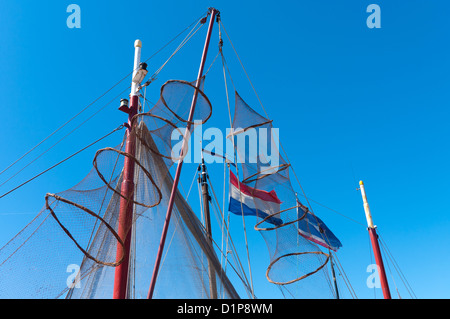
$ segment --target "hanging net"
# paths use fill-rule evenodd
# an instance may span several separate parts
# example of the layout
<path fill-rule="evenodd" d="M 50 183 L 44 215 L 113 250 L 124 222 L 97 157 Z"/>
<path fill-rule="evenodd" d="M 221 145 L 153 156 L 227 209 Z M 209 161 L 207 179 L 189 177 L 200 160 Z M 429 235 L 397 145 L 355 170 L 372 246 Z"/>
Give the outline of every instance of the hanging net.
<path fill-rule="evenodd" d="M 237 173 L 242 173 L 238 188 L 246 190 L 247 196 L 255 195 L 255 199 L 251 205 L 259 212 L 267 212 L 257 216 L 257 220 L 253 228 L 263 236 L 269 251 L 270 260 L 267 268 L 266 275 L 268 281 L 279 286 L 287 291 L 285 297 L 304 298 L 333 298 L 328 266 L 329 254 L 321 251 L 318 246 L 301 236 L 298 231 L 298 222 L 304 218 L 306 213 L 303 206 L 298 200 L 290 180 L 290 164 L 281 156 L 279 142 L 279 132 L 272 126 L 272 121 L 257 113 L 235 91 L 235 107 L 231 133 L 227 137 L 232 140 L 236 153 L 236 159 L 240 164 Z M 280 204 L 275 211 L 269 202 L 258 199 L 256 193 L 264 190 L 275 197 Z"/>
<path fill-rule="evenodd" d="M 170 169 L 179 158 L 181 152 L 174 152 L 174 141 L 171 137 L 174 132 L 184 135 L 180 128 L 186 126 L 194 91 L 199 90 L 191 131 L 198 124 L 203 124 L 211 117 L 212 105 L 201 89 L 189 82 L 172 80 L 162 86 L 159 100 L 149 112 L 136 115 L 127 139 L 136 145 L 134 155 L 124 152 L 124 140 L 119 146 L 99 150 L 94 157 L 92 170 L 79 184 L 61 193 L 46 195 L 44 206 L 36 218 L 0 250 L 0 298 L 113 298 L 115 269 L 125 260 L 122 251 L 124 243 L 118 234 L 120 206 L 132 203 L 134 207 L 132 220 L 125 232 L 131 237 L 130 267 L 127 294 L 127 298 L 146 298 L 149 288 L 173 183 Z M 263 237 L 270 255 L 266 276 L 268 281 L 288 291 L 287 297 L 310 298 L 332 298 L 327 270 L 329 255 L 298 234 L 297 223 L 304 217 L 289 178 L 289 164 L 280 156 L 271 121 L 257 113 L 236 94 L 236 103 L 231 137 L 235 144 L 236 153 L 242 164 L 240 183 L 254 189 L 275 192 L 281 202 L 279 210 L 267 216 L 258 216 L 254 227 Z M 221 298 L 240 298 L 226 274 L 201 222 L 181 194 L 177 190 L 153 298 L 210 298 L 215 295 Z M 134 162 L 134 195 L 128 198 L 121 190 L 125 158 Z M 260 148 L 255 153 L 250 147 L 252 134 L 256 134 Z M 273 217 L 282 223 L 272 224 Z M 257 207 L 264 212 L 266 207 Z M 212 293 L 212 285 L 217 293 Z"/>
<path fill-rule="evenodd" d="M 129 137 L 135 144 L 135 154 L 124 153 L 124 143 L 114 148 L 99 149 L 94 158 L 92 170 L 79 184 L 68 190 L 57 194 L 47 194 L 44 207 L 35 219 L 0 250 L 0 298 L 112 298 L 116 265 L 123 263 L 123 257 L 118 252 L 123 245 L 118 233 L 118 218 L 121 201 L 132 202 L 134 207 L 133 221 L 127 230 L 132 239 L 129 278 L 127 293 L 128 298 L 146 298 L 149 288 L 159 242 L 173 182 L 169 169 L 177 160 L 176 154 L 172 154 L 172 131 L 186 125 L 192 99 L 196 87 L 191 83 L 183 81 L 168 81 L 162 87 L 159 101 L 148 113 L 138 114 L 134 119 Z M 225 298 L 240 298 L 222 269 L 211 243 L 207 238 L 203 226 L 181 194 L 177 191 L 158 278 L 153 298 L 211 298 L 210 282 L 214 281 L 219 296 Z M 133 198 L 127 198 L 121 191 L 122 177 L 125 157 L 135 162 L 134 178 L 135 184 Z M 203 91 L 199 91 L 194 117 L 199 122 L 204 124 L 211 115 L 211 105 Z"/>

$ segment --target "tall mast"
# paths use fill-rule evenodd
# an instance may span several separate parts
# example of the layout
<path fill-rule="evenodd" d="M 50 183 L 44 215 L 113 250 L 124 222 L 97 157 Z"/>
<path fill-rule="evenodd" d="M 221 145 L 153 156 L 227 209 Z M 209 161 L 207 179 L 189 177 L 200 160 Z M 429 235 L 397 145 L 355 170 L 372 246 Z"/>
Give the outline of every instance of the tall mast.
<path fill-rule="evenodd" d="M 207 179 L 207 175 L 205 162 L 202 153 L 202 162 L 200 166 L 201 170 L 201 173 L 199 177 L 199 182 L 201 186 L 203 202 L 205 225 L 206 232 L 208 237 L 208 241 L 212 244 L 212 234 L 210 216 L 210 208 L 209 203 L 211 198 L 209 194 Z M 214 268 L 208 259 L 208 266 L 210 289 L 210 295 L 211 299 L 217 299 L 217 292 L 215 272 Z"/>
<path fill-rule="evenodd" d="M 119 261 L 123 256 L 123 261 L 115 270 L 114 286 L 113 299 L 125 299 L 127 296 L 127 288 L 129 268 L 129 264 L 131 237 L 131 231 L 133 216 L 134 180 L 135 163 L 132 159 L 126 156 L 124 160 L 123 177 L 121 188 L 121 194 L 124 196 L 120 198 L 120 206 L 118 226 L 118 234 L 124 243 L 123 247 L 118 244 L 116 254 L 116 261 Z M 136 40 L 134 45 L 135 49 L 133 76 L 131 87 L 130 100 L 129 107 L 126 99 L 122 99 L 120 110 L 128 114 L 128 119 L 126 135 L 126 145 L 125 152 L 135 157 L 135 135 L 132 129 L 132 119 L 138 112 L 138 96 L 137 87 L 142 79 L 137 79 L 141 73 L 146 74 L 146 64 L 140 64 L 141 51 L 142 45 L 141 40 Z"/>
<path fill-rule="evenodd" d="M 331 250 L 329 250 L 330 262 L 332 273 L 334 285 L 336 293 L 336 299 L 340 299 L 339 292 L 337 284 L 337 282 L 334 267 L 333 263 Z"/>
<path fill-rule="evenodd" d="M 178 163 L 169 200 L 165 221 L 157 254 L 148 295 L 148 299 L 152 299 L 160 264 L 171 216 L 173 206 L 183 163 L 183 156 L 180 156 Z M 184 152 L 189 134 L 196 104 L 198 96 L 198 89 L 200 85 L 207 54 L 215 17 L 218 12 L 215 8 L 210 8 L 209 14 L 211 15 L 208 29 L 200 65 L 195 87 L 196 86 L 191 105 L 186 129 L 183 141 L 180 155 Z"/>
<path fill-rule="evenodd" d="M 364 205 L 365 213 L 368 225 L 368 229 L 374 253 L 381 285 L 382 290 L 384 299 L 391 299 L 391 296 L 386 275 L 381 253 L 378 241 L 378 236 L 376 230 L 376 226 L 374 226 L 369 206 L 367 199 L 363 181 L 360 181 L 360 188 Z"/>

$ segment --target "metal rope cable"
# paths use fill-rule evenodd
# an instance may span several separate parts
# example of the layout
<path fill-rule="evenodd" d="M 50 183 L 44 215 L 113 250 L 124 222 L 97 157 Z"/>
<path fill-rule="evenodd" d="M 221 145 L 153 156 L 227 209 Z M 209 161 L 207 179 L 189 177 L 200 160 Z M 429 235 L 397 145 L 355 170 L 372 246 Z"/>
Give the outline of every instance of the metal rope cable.
<path fill-rule="evenodd" d="M 171 43 L 188 29 L 195 23 L 199 21 L 203 18 L 205 14 L 202 14 L 202 16 L 196 19 L 189 25 L 179 33 L 162 47 L 158 50 L 146 60 L 143 62 L 147 62 Z"/>
<path fill-rule="evenodd" d="M 248 245 L 247 234 L 246 230 L 244 214 L 243 213 L 242 194 L 240 193 L 241 198 L 240 203 L 241 201 L 241 208 L 243 225 L 245 241 L 247 254 L 248 263 L 250 280 L 251 281 L 252 293 L 253 299 L 254 297 L 254 291 L 253 284 L 252 275 Z M 220 52 L 222 57 L 223 65 L 223 71 L 224 79 L 226 94 L 227 103 L 229 119 L 230 123 L 230 127 L 232 127 L 231 112 L 228 90 L 226 74 L 225 70 L 224 57 L 222 51 L 220 47 Z M 238 165 L 236 165 L 236 170 L 238 177 L 238 189 L 241 189 L 239 177 L 239 172 Z M 235 152 L 234 157 L 234 159 L 237 164 L 237 156 Z M 221 18 L 219 21 L 219 31 L 220 29 L 221 24 L 222 26 Z M 235 148 L 234 141 L 234 139 L 232 139 L 233 146 L 233 150 Z"/>
<path fill-rule="evenodd" d="M 344 282 L 353 298 L 354 298 L 358 299 L 356 294 L 346 274 L 336 253 L 334 253 L 333 256 L 337 262 L 337 264 L 335 264 L 337 267 L 339 271 L 342 276 Z"/>
<path fill-rule="evenodd" d="M 0 196 L 0 199 L 20 188 L 38 177 L 44 174 L 52 169 L 56 167 L 73 157 L 90 147 L 117 131 L 123 128 L 125 126 L 121 125 L 120 126 L 104 136 L 100 138 L 88 145 L 81 149 L 64 159 L 50 167 L 40 173 L 29 179 L 23 183 L 9 191 Z"/>
<path fill-rule="evenodd" d="M 7 167 L 0 172 L 0 176 L 16 164 L 26 156 L 46 141 L 76 118 L 111 91 L 134 72 L 133 70 L 117 82 L 111 87 L 90 103 L 79 112 L 59 127 L 49 135 L 21 156 Z M 184 29 L 168 42 L 147 59 L 145 62 L 147 62 L 171 43 L 183 33 L 188 29 L 196 22 L 201 18 L 197 19 Z"/>
<path fill-rule="evenodd" d="M 365 228 L 366 230 L 367 226 L 348 216 L 347 216 L 340 212 L 332 208 L 309 197 L 305 197 L 304 195 L 300 194 L 297 195 L 301 196 L 310 201 L 341 216 Z M 221 151 L 224 158 L 224 163 L 225 163 L 229 160 L 227 155 L 225 151 L 217 145 L 215 145 L 218 151 Z M 192 134 L 196 135 L 201 138 L 201 137 L 195 130 Z M 248 163 L 239 163 L 242 165 L 248 166 Z M 287 187 L 283 185 L 279 185 L 282 187 L 287 188 Z M 155 103 L 149 102 L 153 104 Z"/>
<path fill-rule="evenodd" d="M 242 67 L 251 86 L 263 110 L 267 118 L 269 118 L 268 114 L 264 107 L 260 98 L 243 64 L 233 44 L 222 22 L 221 26 L 222 26 L 229 41 L 240 63 L 241 67 Z M 279 144 L 281 147 L 285 156 L 287 161 L 289 164 L 302 192 L 304 196 L 307 201 L 309 208 L 313 211 L 311 206 L 306 195 L 302 186 L 292 165 L 291 164 L 286 152 L 280 141 Z"/>
<path fill-rule="evenodd" d="M 175 50 L 172 54 L 162 65 L 158 70 L 154 73 L 149 81 L 152 81 L 161 71 L 165 66 L 186 43 L 199 31 L 204 24 L 201 24 L 195 31 L 195 29 L 200 21 L 201 21 L 200 19 L 197 23 Z"/>
<path fill-rule="evenodd" d="M 344 277 L 345 275 L 344 282 L 353 298 L 357 298 L 356 294 L 346 274 L 341 265 L 341 269 L 340 272 Z M 310 198 L 307 198 L 311 201 L 314 202 L 319 205 L 336 213 L 362 226 L 364 226 L 363 224 L 329 207 L 321 203 Z M 339 264 L 340 262 L 336 254 L 334 254 L 335 258 L 338 260 Z M 216 147 L 219 149 L 217 150 L 223 151 L 220 147 Z M 198 133 L 194 131 L 194 135 Z M 247 164 L 243 163 L 241 164 L 245 165 Z M 226 162 L 223 163 L 226 164 Z M 352 292 L 353 289 L 353 294 Z"/>
<path fill-rule="evenodd" d="M 386 258 L 386 252 L 385 247 L 384 247 L 382 242 L 380 242 L 381 253 L 383 257 L 383 261 L 384 259 L 386 261 L 385 263 L 389 272 L 390 275 L 396 291 L 399 298 L 400 299 L 402 299 L 397 285 L 391 269 L 390 264 L 387 262 L 387 259 L 391 260 L 389 259 L 391 258 Z"/>
<path fill-rule="evenodd" d="M 233 256 L 237 256 L 235 258 L 239 261 L 238 263 L 242 272 L 242 276 L 243 277 L 239 276 L 242 281 L 247 289 L 247 292 L 251 294 L 254 298 L 253 292 L 253 288 L 252 290 L 251 285 L 248 280 L 236 249 L 233 243 L 231 236 L 230 235 L 230 240 L 232 244 L 234 251 L 234 252 Z M 208 175 L 207 176 L 209 183 L 209 185 L 212 191 L 213 197 L 215 201 L 215 206 L 213 206 L 214 209 L 218 208 L 217 209 L 222 216 L 223 218 L 223 213 L 219 205 L 219 203 L 217 197 L 210 179 Z M 229 225 L 225 223 L 224 225 L 227 231 L 227 234 L 229 234 Z M 218 244 L 213 240 L 217 248 L 218 247 L 219 248 Z M 223 250 L 219 249 L 221 251 L 222 255 L 224 254 Z M 220 218 L 216 217 L 217 220 L 220 221 Z M 227 255 L 227 251 L 225 251 L 225 255 Z M 224 218 L 221 219 L 224 220 Z M 244 280 L 245 277 L 245 282 Z"/>
<path fill-rule="evenodd" d="M 84 108 L 78 113 L 71 118 L 58 128 L 48 136 L 41 141 L 20 157 L 6 168 L 2 171 L 0 172 L 0 176 L 1 175 L 13 166 L 23 158 L 55 134 L 59 131 L 69 123 L 81 114 L 100 99 L 108 93 L 114 88 L 118 85 L 127 77 L 131 74 L 131 73 L 119 81 L 109 89 Z"/>
<path fill-rule="evenodd" d="M 117 95 L 93 114 L 76 127 L 71 131 L 42 153 L 35 158 L 30 162 L 2 183 L 0 187 L 2 186 L 16 176 L 27 167 L 49 151 L 83 125 L 107 106 L 131 87 L 129 86 Z M 11 167 L 48 139 L 55 134 L 73 120 L 86 110 L 101 98 L 111 91 L 115 87 L 121 83 L 127 77 L 135 71 L 133 70 L 108 90 L 73 117 L 68 121 L 61 126 L 38 144 L 17 160 L 7 168 L 0 173 L 0 175 Z M 181 43 L 175 51 L 163 65 L 156 71 L 152 77 L 152 80 L 157 75 L 174 55 L 185 45 L 200 28 L 201 26 L 193 33 L 194 28 L 189 33 Z M 197 21 L 196 27 L 200 23 L 201 19 L 197 19 L 165 45 L 146 60 L 145 61 L 149 60 L 153 57 L 169 44 L 174 41 L 177 37 L 183 33 L 189 28 Z"/>
<path fill-rule="evenodd" d="M 116 100 L 118 96 L 122 95 L 123 93 L 124 92 L 130 88 L 130 85 L 129 87 L 125 89 L 108 102 L 93 114 L 76 127 L 71 131 L 64 136 L 50 147 L 46 150 L 36 157 L 30 162 L 2 183 L 1 182 L 0 187 L 7 183 L 9 181 L 16 176 L 27 167 L 33 163 L 49 151 L 58 144 L 69 136 L 75 131 L 96 115 L 110 104 L 115 100 Z"/>
<path fill-rule="evenodd" d="M 231 238 L 229 230 L 229 224 L 226 224 L 225 222 L 223 210 L 221 208 L 218 201 L 215 190 L 214 191 L 213 185 L 208 175 L 207 174 L 207 178 L 213 195 L 215 205 L 213 207 L 216 214 L 216 218 L 218 222 L 221 221 L 224 223 L 221 226 L 219 223 L 219 226 L 225 227 L 227 233 L 227 237 Z M 244 274 L 244 276 L 247 282 L 247 286 L 250 287 L 250 285 L 244 271 L 243 270 L 242 264 L 240 261 L 239 255 L 238 255 L 237 251 L 235 251 L 235 255 L 236 255 L 242 270 Z M 219 212 L 220 216 L 218 216 L 217 215 L 217 211 Z"/>
<path fill-rule="evenodd" d="M 222 214 L 222 225 L 221 232 L 222 236 L 221 241 L 221 250 L 225 249 L 226 254 L 225 259 L 223 262 L 221 256 L 221 265 L 224 261 L 225 263 L 225 270 L 224 268 L 225 274 L 227 269 L 226 269 L 228 254 L 228 248 L 230 233 L 228 227 L 226 231 L 226 236 L 224 235 L 225 231 L 224 227 L 225 223 L 229 224 L 230 213 L 228 210 L 227 215 L 227 221 L 225 221 L 225 211 L 226 183 L 226 177 L 227 165 L 224 161 L 224 166 L 223 164 L 224 169 L 223 182 L 224 182 L 223 187 L 223 198 L 222 205 L 223 209 Z M 224 243 L 225 240 L 225 248 L 223 247 Z"/>
<path fill-rule="evenodd" d="M 374 253 L 372 248 L 371 241 L 369 233 L 367 233 L 367 234 L 369 249 L 370 265 L 373 265 L 373 253 Z M 375 286 L 374 284 L 373 291 L 374 295 L 374 299 L 376 299 L 376 291 Z"/>
<path fill-rule="evenodd" d="M 390 251 L 386 243 L 378 230 L 378 234 L 382 244 L 382 247 L 386 250 L 386 254 L 393 264 L 394 267 L 399 275 L 400 279 L 403 283 L 404 284 L 406 289 L 412 298 L 417 298 L 413 290 L 405 276 L 401 270 L 397 262 Z"/>
<path fill-rule="evenodd" d="M 94 226 L 92 227 L 92 231 L 87 243 L 88 251 L 96 231 L 93 230 L 97 227 L 99 221 L 96 219 Z M 118 161 L 119 157 L 118 153 L 109 181 L 109 183 L 111 183 Z M 108 193 L 108 189 L 109 188 L 105 187 L 105 191 L 100 207 L 99 211 L 101 211 Z M 67 296 L 71 296 L 75 287 L 76 286 L 72 286 L 65 289 L 61 292 L 59 296 L 63 294 L 68 288 L 69 290 Z M 83 258 L 83 259 L 81 263 L 80 269 L 83 268 L 88 258 Z M 121 145 L 119 149 L 122 150 L 122 149 L 125 144 L 126 139 L 124 134 L 124 136 Z M 90 268 L 92 269 L 87 272 L 87 274 L 83 275 L 80 272 L 80 277 L 82 276 L 84 277 L 94 270 L 94 268 Z"/>
<path fill-rule="evenodd" d="M 257 98 L 267 118 L 269 118 L 268 114 L 264 107 L 260 98 L 244 66 L 225 28 L 222 22 L 220 20 L 219 26 L 222 26 L 229 41 L 238 59 L 240 64 L 243 69 L 246 76 L 251 86 L 252 87 Z M 307 196 L 292 165 L 290 165 L 294 174 L 296 180 L 303 194 L 303 196 L 306 200 L 314 216 L 315 216 L 313 212 L 312 207 Z M 340 215 L 345 217 L 353 221 L 358 224 L 364 226 L 359 222 L 340 213 L 322 204 L 317 203 L 324 207 L 339 214 Z M 288 163 L 291 164 L 286 152 L 280 140 L 280 145 L 282 149 Z M 231 116 L 230 119 L 231 122 Z M 224 62 L 224 57 L 223 60 Z M 228 70 L 228 65 L 227 68 Z"/>

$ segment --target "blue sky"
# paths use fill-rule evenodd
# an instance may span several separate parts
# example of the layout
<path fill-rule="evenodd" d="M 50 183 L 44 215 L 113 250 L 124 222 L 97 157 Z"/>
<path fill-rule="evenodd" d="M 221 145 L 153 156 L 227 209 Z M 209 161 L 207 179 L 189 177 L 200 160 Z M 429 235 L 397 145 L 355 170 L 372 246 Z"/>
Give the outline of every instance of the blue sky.
<path fill-rule="evenodd" d="M 361 196 L 357 189 L 359 179 L 364 180 L 375 223 L 418 298 L 449 298 L 448 247 L 450 173 L 448 167 L 450 154 L 445 137 L 450 134 L 449 119 L 450 51 L 447 13 L 450 5 L 443 1 L 289 1 L 285 2 L 263 1 L 134 1 L 51 1 L 37 2 L 10 0 L 0 2 L 0 94 L 3 98 L 0 149 L 0 172 L 10 164 L 99 96 L 132 70 L 133 44 L 138 37 L 143 43 L 143 58 L 147 58 L 213 5 L 220 10 L 223 22 L 275 127 L 280 128 L 280 139 L 308 197 L 358 222 L 351 220 L 313 203 L 314 211 L 334 232 L 344 245 L 337 255 L 359 298 L 374 298 L 374 291 L 366 287 L 367 267 L 372 262 Z M 34 217 L 43 206 L 45 193 L 55 193 L 71 188 L 89 172 L 95 150 L 101 147 L 118 145 L 122 133 L 117 133 L 101 143 L 0 200 L 0 244 L 4 244 Z M 119 97 L 60 143 L 0 188 L 2 194 L 117 127 L 127 119 L 117 109 Z M 205 32 L 201 32 L 167 66 L 149 89 L 150 100 L 156 101 L 160 86 L 168 79 L 195 80 Z M 228 114 L 225 103 L 221 69 L 219 63 L 210 71 L 217 79 L 207 83 L 205 92 L 213 102 L 212 126 L 228 127 Z M 17 170 L 88 118 L 130 84 L 127 80 L 13 168 Z M 229 46 L 226 42 L 224 49 L 241 96 L 258 112 L 263 112 Z M 68 29 L 66 7 L 73 2 L 81 7 L 81 29 Z M 368 29 L 366 7 L 373 2 L 381 7 L 381 29 Z M 174 49 L 173 44 L 149 62 L 149 70 L 155 71 Z M 183 169 L 183 185 L 188 188 L 196 165 L 186 165 Z M 255 259 L 264 243 L 259 233 L 251 242 Z M 217 52 L 217 29 L 216 25 L 207 66 Z M 222 168 L 210 167 L 211 178 L 221 179 Z M 409 298 L 399 279 L 394 277 L 402 297 Z M 13 174 L 12 170 L 0 176 L 0 184 Z M 258 285 L 267 290 L 264 276 Z M 390 282 L 393 296 L 397 298 L 394 284 Z M 263 275 L 268 260 L 261 262 Z M 376 297 L 381 298 L 381 289 L 376 289 Z"/>

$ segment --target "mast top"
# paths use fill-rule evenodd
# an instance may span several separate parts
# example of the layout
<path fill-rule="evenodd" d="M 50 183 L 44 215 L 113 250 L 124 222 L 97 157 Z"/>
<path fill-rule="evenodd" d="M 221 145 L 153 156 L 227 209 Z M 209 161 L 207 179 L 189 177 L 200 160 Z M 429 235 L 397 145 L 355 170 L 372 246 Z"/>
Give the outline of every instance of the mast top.
<path fill-rule="evenodd" d="M 135 48 L 138 47 L 142 48 L 142 44 L 141 40 L 137 39 L 134 44 Z"/>
<path fill-rule="evenodd" d="M 362 179 L 359 183 L 364 206 L 365 213 L 369 229 L 370 228 L 375 228 L 372 218 L 369 205 L 368 203 L 364 185 Z"/>

